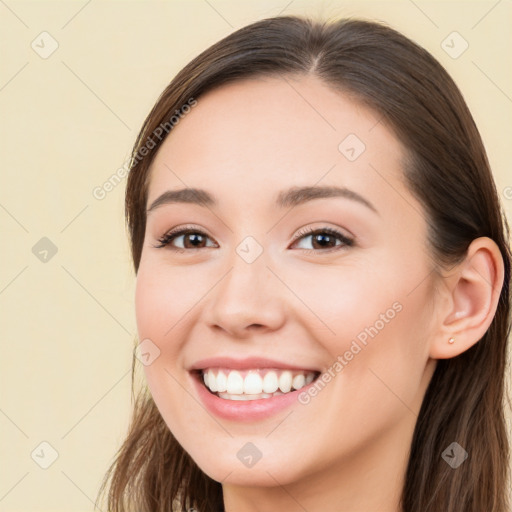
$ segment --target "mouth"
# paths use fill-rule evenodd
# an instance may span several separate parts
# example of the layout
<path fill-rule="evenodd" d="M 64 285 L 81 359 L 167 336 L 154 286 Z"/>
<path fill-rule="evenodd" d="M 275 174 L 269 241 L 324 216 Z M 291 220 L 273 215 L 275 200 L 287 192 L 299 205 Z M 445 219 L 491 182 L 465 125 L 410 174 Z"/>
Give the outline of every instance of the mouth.
<path fill-rule="evenodd" d="M 222 399 L 234 401 L 245 401 L 267 399 L 286 394 L 299 390 L 315 381 L 320 375 L 320 371 L 280 369 L 276 368 L 234 369 L 223 367 L 210 367 L 208 368 L 191 370 L 192 375 L 212 394 Z"/>

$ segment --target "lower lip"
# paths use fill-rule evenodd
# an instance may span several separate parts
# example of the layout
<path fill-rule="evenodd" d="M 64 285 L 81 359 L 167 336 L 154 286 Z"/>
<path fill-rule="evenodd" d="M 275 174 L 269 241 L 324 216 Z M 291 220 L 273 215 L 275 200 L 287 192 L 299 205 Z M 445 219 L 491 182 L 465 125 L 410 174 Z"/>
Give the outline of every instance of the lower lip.
<path fill-rule="evenodd" d="M 276 414 L 280 411 L 290 406 L 298 400 L 298 395 L 306 390 L 309 386 L 313 385 L 315 381 L 300 389 L 270 398 L 265 398 L 245 401 L 224 399 L 210 392 L 197 376 L 190 374 L 202 402 L 210 412 L 219 417 L 227 420 L 238 421 L 245 421 L 250 422 L 264 419 Z"/>

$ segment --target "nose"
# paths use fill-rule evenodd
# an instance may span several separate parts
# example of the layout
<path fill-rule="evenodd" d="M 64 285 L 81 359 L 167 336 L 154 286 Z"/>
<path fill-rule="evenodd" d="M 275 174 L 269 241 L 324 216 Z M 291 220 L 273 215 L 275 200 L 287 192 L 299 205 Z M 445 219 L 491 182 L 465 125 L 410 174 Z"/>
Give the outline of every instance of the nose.
<path fill-rule="evenodd" d="M 285 312 L 282 285 L 271 270 L 267 266 L 268 262 L 264 253 L 250 264 L 236 254 L 229 262 L 233 262 L 229 270 L 224 275 L 209 295 L 206 315 L 209 326 L 214 329 L 220 329 L 233 337 L 246 338 L 254 334 L 279 329 L 284 322 Z"/>

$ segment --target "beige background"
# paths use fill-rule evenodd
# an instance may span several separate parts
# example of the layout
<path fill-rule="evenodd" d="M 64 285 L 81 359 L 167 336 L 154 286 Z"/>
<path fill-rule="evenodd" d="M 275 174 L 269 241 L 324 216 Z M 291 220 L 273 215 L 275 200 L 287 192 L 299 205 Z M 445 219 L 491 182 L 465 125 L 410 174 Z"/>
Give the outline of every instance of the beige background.
<path fill-rule="evenodd" d="M 481 131 L 507 215 L 512 218 L 512 143 L 512 69 L 508 59 L 512 45 L 510 26 L 512 6 L 508 1 L 437 2 L 427 1 L 233 1 L 211 0 L 156 2 L 87 1 L 67 2 L 0 0 L 0 111 L 1 127 L 0 222 L 3 246 L 0 269 L 0 302 L 2 339 L 0 385 L 0 511 L 91 511 L 101 479 L 125 433 L 130 411 L 130 376 L 131 352 L 136 331 L 134 315 L 134 282 L 123 218 L 124 180 L 100 201 L 93 196 L 93 188 L 100 186 L 125 163 L 142 121 L 161 91 L 180 68 L 204 48 L 249 22 L 282 13 L 304 13 L 316 16 L 362 16 L 386 21 L 427 48 L 447 68 L 461 89 Z M 470 44 L 467 50 L 454 60 L 440 45 L 455 30 Z M 59 249 L 53 257 L 44 245 L 31 250 L 45 236 Z M 52 448 L 59 456 L 46 470 L 39 466 L 51 463 Z M 452 52 L 461 49 L 462 40 L 454 40 Z M 55 42 L 59 44 L 55 52 L 47 56 Z"/>

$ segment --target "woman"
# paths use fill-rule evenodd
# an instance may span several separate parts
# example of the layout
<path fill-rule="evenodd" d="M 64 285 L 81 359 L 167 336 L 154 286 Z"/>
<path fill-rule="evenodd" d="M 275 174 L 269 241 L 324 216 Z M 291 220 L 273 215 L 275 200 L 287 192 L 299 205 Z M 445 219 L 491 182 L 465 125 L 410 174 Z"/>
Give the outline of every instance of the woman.
<path fill-rule="evenodd" d="M 137 349 L 149 387 L 137 396 L 129 433 L 110 469 L 109 510 L 278 511 L 505 512 L 509 448 L 503 406 L 507 335 L 510 329 L 510 253 L 507 243 L 508 233 L 481 138 L 459 90 L 443 68 L 429 53 L 389 27 L 359 19 L 321 23 L 290 16 L 263 20 L 236 31 L 192 60 L 165 89 L 147 118 L 134 147 L 126 195 L 126 213 L 137 280 L 136 313 L 140 345 Z"/>

